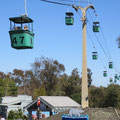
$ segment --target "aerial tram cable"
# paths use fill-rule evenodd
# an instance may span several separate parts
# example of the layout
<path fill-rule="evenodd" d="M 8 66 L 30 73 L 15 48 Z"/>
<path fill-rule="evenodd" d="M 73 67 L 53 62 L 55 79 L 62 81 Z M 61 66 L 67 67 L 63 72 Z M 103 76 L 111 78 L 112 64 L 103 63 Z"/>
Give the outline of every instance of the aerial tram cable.
<path fill-rule="evenodd" d="M 97 36 L 96 37 L 103 51 L 107 57 L 108 61 L 110 61 L 110 59 L 106 52 L 105 52 L 104 48 L 99 40 Z M 105 70 L 103 72 L 103 76 L 106 77 L 107 77 L 107 72 L 106 67 L 105 67 L 103 62 L 101 58 L 100 59 L 103 65 Z M 109 68 L 112 69 L 113 67 L 113 62 L 109 62 Z M 95 49 L 95 45 L 93 43 L 93 45 Z M 97 57 L 97 55 L 93 55 L 94 58 L 94 56 Z M 96 54 L 98 52 L 93 52 Z M 79 15 L 81 14 L 77 11 L 79 14 Z M 92 44 L 93 42 L 91 38 Z M 80 17 L 81 17 L 81 16 L 80 15 Z M 91 27 L 91 24 L 90 25 Z M 89 36 L 90 36 L 90 35 L 89 34 Z M 96 58 L 95 57 L 95 59 L 96 59 Z"/>
<path fill-rule="evenodd" d="M 102 34 L 103 40 L 104 38 L 105 46 L 106 46 L 109 57 L 111 60 L 111 58 L 108 46 L 106 42 L 106 40 L 102 31 L 101 27 L 100 26 L 100 30 Z M 96 10 L 94 10 L 95 15 L 97 18 L 98 21 L 98 16 Z M 93 22 L 93 19 L 89 11 L 88 12 Z"/>
<path fill-rule="evenodd" d="M 101 57 L 99 56 L 101 62 L 104 68 L 103 75 L 103 77 L 107 77 L 107 70 L 103 62 Z M 90 34 L 89 33 L 87 29 L 87 33 L 90 40 L 93 45 L 93 46 L 96 50 L 97 52 L 97 48 L 96 48 L 94 43 L 92 39 L 91 38 Z M 79 11 L 78 13 L 81 18 Z M 95 57 L 96 57 L 96 56 L 95 55 Z"/>
<path fill-rule="evenodd" d="M 103 33 L 102 28 L 100 26 L 100 30 L 102 34 L 102 36 L 104 40 L 106 47 L 108 51 L 108 53 L 111 59 L 110 52 L 110 51 L 106 42 L 106 40 Z"/>
<path fill-rule="evenodd" d="M 64 2 L 74 2 L 75 3 L 77 2 L 80 3 L 78 2 L 83 3 L 89 3 L 87 2 L 79 1 L 67 0 L 56 0 L 52 1 L 48 0 L 41 0 L 39 1 L 47 2 L 55 4 L 63 5 L 68 6 L 73 6 L 73 4 L 63 3 Z M 59 2 L 58 3 L 58 1 L 59 1 Z"/>
<path fill-rule="evenodd" d="M 107 44 L 106 44 L 106 39 L 105 38 L 101 28 L 100 27 L 101 33 L 102 33 L 102 37 L 103 37 L 107 50 L 109 57 L 111 60 L 112 61 L 110 54 Z M 112 66 L 113 62 L 109 62 L 109 67 L 110 69 L 113 68 L 113 65 Z M 114 69 L 117 72 L 119 71 L 116 68 L 114 64 Z M 92 16 L 90 15 L 91 17 L 92 18 Z M 96 12 L 96 11 L 95 11 Z M 89 14 L 90 14 L 90 13 Z M 92 19 L 93 20 L 93 19 Z"/>
<path fill-rule="evenodd" d="M 56 0 L 56 2 L 60 1 L 63 2 L 67 2 L 80 3 L 89 3 L 84 1 L 80 1 L 78 0 L 79 1 L 68 0 Z"/>
<path fill-rule="evenodd" d="M 28 16 L 27 11 L 27 5 L 26 0 L 25 1 L 25 15 Z"/>
<path fill-rule="evenodd" d="M 111 60 L 112 62 L 112 60 L 108 46 L 106 42 L 106 39 L 105 38 L 102 30 L 100 26 L 100 30 L 102 34 L 102 36 L 104 40 L 108 54 L 108 55 Z M 114 64 L 114 69 L 118 74 L 118 71 L 115 65 Z M 96 11 L 97 10 L 94 11 L 96 18 L 97 16 L 97 20 L 98 18 Z M 91 19 L 92 17 L 91 15 L 88 10 L 88 14 L 89 12 Z M 108 63 L 111 64 L 111 62 Z M 93 20 L 93 19 L 92 18 L 92 20 Z M 111 67 L 112 67 L 112 66 L 111 65 Z"/>
<path fill-rule="evenodd" d="M 109 68 L 109 69 L 113 69 L 113 62 L 111 62 L 111 57 L 110 59 L 104 48 L 102 44 L 96 34 L 94 34 L 99 44 L 107 58 L 109 62 L 109 66 L 108 64 Z M 90 22 L 88 20 L 89 25 L 91 26 Z"/>
<path fill-rule="evenodd" d="M 105 51 L 103 46 L 98 38 L 96 34 L 94 34 L 99 44 L 102 49 L 108 60 L 109 62 L 110 60 L 110 59 L 107 54 L 106 51 Z M 92 30 L 92 27 L 89 21 L 88 22 Z"/>
<path fill-rule="evenodd" d="M 72 4 L 59 3 L 59 2 L 49 1 L 49 0 L 39 0 L 45 2 L 53 3 L 53 4 L 59 4 L 59 5 L 71 6 L 74 7 L 74 5 Z M 107 58 L 110 61 L 109 57 L 107 55 L 102 45 L 99 40 L 98 37 L 95 35 L 104 53 L 104 52 Z M 78 12 L 78 11 L 77 11 Z M 90 23 L 89 24 L 90 24 Z M 90 25 L 91 26 L 91 25 Z"/>
<path fill-rule="evenodd" d="M 107 70 L 101 57 L 99 56 L 101 62 L 104 68 L 103 75 L 105 77 L 107 77 Z M 94 43 L 92 39 L 91 38 L 91 37 L 87 29 L 87 33 L 90 40 L 93 46 L 97 53 L 97 48 L 96 48 Z M 79 15 L 81 19 L 81 16 L 79 12 L 77 10 L 77 12 Z"/>
<path fill-rule="evenodd" d="M 51 1 L 47 0 L 41 0 L 39 1 L 47 2 L 55 4 L 63 5 L 68 6 L 72 6 L 72 4 L 66 4 L 58 2 Z"/>
<path fill-rule="evenodd" d="M 110 59 L 112 62 L 112 60 L 108 46 L 106 42 L 106 40 L 103 33 L 102 28 L 100 26 L 100 30 L 102 34 L 101 34 L 104 40 L 107 51 Z M 88 12 L 93 22 L 93 20 L 91 14 L 89 12 L 88 10 Z M 118 72 L 118 71 L 115 66 L 114 64 L 115 71 Z M 96 10 L 95 12 L 96 16 L 97 16 Z M 100 35 L 100 37 L 101 37 L 101 36 Z M 111 62 L 110 63 L 111 65 Z M 110 68 L 111 68 L 111 67 L 110 66 Z"/>
<path fill-rule="evenodd" d="M 111 59 L 110 52 L 108 46 L 106 42 L 106 40 L 102 31 L 102 28 L 100 26 L 100 30 L 102 34 L 101 34 L 105 44 L 106 48 L 107 51 L 110 59 Z M 97 17 L 98 20 L 98 14 L 97 16 L 96 10 L 94 12 L 96 17 Z M 93 19 L 89 11 L 88 12 L 93 22 Z M 99 33 L 99 37 L 102 37 L 100 35 Z"/>
<path fill-rule="evenodd" d="M 105 66 L 101 57 L 100 55 L 99 58 L 103 66 L 104 66 L 103 77 L 107 77 L 107 70 Z M 90 36 L 90 35 L 87 29 L 87 33 L 89 38 L 93 45 L 97 52 L 96 46 L 95 48 L 94 43 Z"/>
<path fill-rule="evenodd" d="M 96 50 L 97 52 L 97 49 L 94 44 L 93 40 L 92 40 L 90 35 L 87 29 L 88 36 L 91 42 Z M 101 62 L 105 70 L 106 70 L 106 68 L 102 59 L 100 55 L 99 57 Z"/>

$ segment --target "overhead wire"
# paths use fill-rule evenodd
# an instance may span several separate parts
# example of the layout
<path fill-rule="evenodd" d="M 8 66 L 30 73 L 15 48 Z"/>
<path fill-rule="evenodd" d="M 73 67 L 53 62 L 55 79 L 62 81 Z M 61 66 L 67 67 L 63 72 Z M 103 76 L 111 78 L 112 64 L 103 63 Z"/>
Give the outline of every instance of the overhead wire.
<path fill-rule="evenodd" d="M 108 46 L 106 42 L 106 40 L 101 27 L 100 28 L 101 34 L 105 44 L 109 58 L 109 61 L 113 61 L 111 55 L 110 56 L 110 51 Z M 114 63 L 114 68 L 116 72 L 118 72 L 118 73 L 120 73 L 120 72 L 119 72 L 118 71 L 116 67 Z M 89 13 L 90 16 L 93 22 L 93 20 L 91 14 Z M 95 9 L 95 11 L 96 16 L 97 14 Z M 100 34 L 99 35 L 101 38 Z"/>
<path fill-rule="evenodd" d="M 75 3 L 77 2 L 80 3 L 78 2 L 82 3 L 86 3 L 88 2 L 77 0 L 79 1 L 73 0 L 55 0 L 58 1 L 65 2 L 63 1 L 68 2 L 74 2 Z"/>
<path fill-rule="evenodd" d="M 93 45 L 94 49 L 95 47 L 96 52 L 98 52 L 96 47 L 95 46 L 93 41 L 87 29 L 87 33 L 90 40 Z M 106 68 L 101 57 L 99 56 L 101 62 L 105 69 L 106 69 Z"/>
<path fill-rule="evenodd" d="M 97 51 L 97 49 L 89 33 L 87 29 L 88 36 L 92 44 L 96 51 Z M 106 68 L 101 57 L 99 56 L 101 62 L 104 68 L 106 69 Z M 77 10 L 77 12 L 79 15 L 81 17 L 79 12 Z"/>
<path fill-rule="evenodd" d="M 27 5 L 26 0 L 25 1 L 25 15 L 27 16 L 28 15 L 27 12 Z"/>
<path fill-rule="evenodd" d="M 93 46 L 97 53 L 97 49 L 90 35 L 88 30 L 86 29 L 87 30 L 87 34 Z M 108 70 L 107 69 L 100 55 L 99 54 L 99 59 L 104 69 L 103 73 L 104 72 Z M 81 19 L 81 14 L 77 11 L 77 12 L 79 15 Z M 98 82 L 97 80 L 96 82 Z M 94 79 L 94 81 L 95 81 L 95 80 Z"/>
<path fill-rule="evenodd" d="M 111 60 L 110 53 L 108 52 L 108 55 L 104 49 L 103 45 L 101 43 L 99 40 L 96 34 L 94 34 L 100 46 L 100 45 L 109 62 Z M 55 2 L 55 1 L 49 1 L 49 0 L 39 0 L 45 2 L 53 3 L 53 4 L 65 5 L 65 6 L 73 6 L 73 4 L 66 4 L 67 3 Z M 70 0 L 59 0 L 63 2 L 63 1 L 66 1 L 66 2 L 75 2 L 75 1 L 70 1 Z M 107 68 L 104 66 L 104 64 L 101 58 L 100 58 L 103 65 L 104 66 L 104 68 Z M 105 43 L 107 47 L 107 50 L 109 51 L 107 44 Z M 89 21 L 88 21 L 89 24 L 92 27 Z M 115 65 L 114 68 L 116 69 L 116 71 L 118 70 L 116 69 Z M 106 38 L 103 36 L 103 38 Z M 103 34 L 103 31 L 102 34 Z M 76 1 L 77 2 L 77 1 Z M 82 1 L 81 1 L 82 2 Z M 96 12 L 96 11 L 95 11 Z M 92 43 L 93 43 L 93 42 Z M 108 57 L 109 56 L 109 57 Z"/>
<path fill-rule="evenodd" d="M 47 2 L 55 4 L 63 5 L 68 6 L 72 6 L 72 4 L 68 4 L 56 2 L 47 0 L 41 0 L 39 1 Z"/>
<path fill-rule="evenodd" d="M 100 26 L 100 30 L 102 34 L 102 35 L 102 37 L 100 36 L 100 34 L 98 34 L 100 39 L 101 38 L 102 38 L 103 36 L 103 38 L 106 48 L 106 50 L 110 59 L 111 59 L 111 58 L 108 46 L 106 42 L 106 40 L 103 33 L 101 29 L 101 28 Z M 97 20 L 98 19 L 97 15 L 96 10 L 94 11 L 96 18 L 97 16 Z M 93 19 L 89 11 L 88 12 L 93 22 Z M 103 42 L 102 39 L 100 40 Z"/>
<path fill-rule="evenodd" d="M 94 34 L 101 48 L 106 56 L 109 62 L 110 60 L 110 58 L 109 58 L 107 53 L 106 52 L 104 48 L 97 35 L 95 34 Z M 92 25 L 90 23 L 88 19 L 87 20 L 92 30 Z"/>
<path fill-rule="evenodd" d="M 107 50 L 108 56 L 109 56 L 109 61 L 112 61 L 113 62 L 113 60 L 110 54 L 110 51 L 105 39 L 106 40 L 101 27 L 100 27 L 101 34 L 105 44 Z M 116 67 L 115 63 L 113 69 L 117 72 L 117 74 L 120 74 L 120 73 Z M 96 16 L 97 16 L 96 10 L 95 10 Z M 101 37 L 99 33 L 99 37 Z M 91 17 L 92 18 L 92 16 L 90 15 Z M 90 14 L 90 13 L 89 13 Z M 93 20 L 93 19 L 92 19 Z"/>

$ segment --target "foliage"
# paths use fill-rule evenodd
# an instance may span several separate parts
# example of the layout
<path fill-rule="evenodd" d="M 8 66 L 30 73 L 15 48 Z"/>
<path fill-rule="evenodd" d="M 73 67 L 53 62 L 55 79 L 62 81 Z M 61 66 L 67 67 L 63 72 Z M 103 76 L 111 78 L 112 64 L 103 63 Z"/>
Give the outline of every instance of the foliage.
<path fill-rule="evenodd" d="M 5 78 L 7 79 L 0 79 L 0 95 L 1 97 L 6 96 L 16 96 L 17 94 L 17 87 L 14 81 L 14 80 L 9 79 Z"/>
<path fill-rule="evenodd" d="M 80 103 L 81 91 L 81 81 L 78 70 L 76 67 L 74 70 L 73 68 L 73 70 L 70 76 L 69 76 L 65 74 L 62 76 L 61 75 L 61 80 L 62 86 L 61 90 L 64 91 L 64 95 L 68 96 Z"/>
<path fill-rule="evenodd" d="M 115 84 L 112 84 L 108 86 L 107 89 L 106 94 L 107 92 L 106 101 L 106 107 L 120 107 L 120 86 Z"/>
<path fill-rule="evenodd" d="M 105 106 L 106 92 L 106 88 L 102 87 L 98 87 L 92 86 L 89 88 L 89 97 L 90 107 L 104 107 Z"/>
<path fill-rule="evenodd" d="M 38 58 L 31 64 L 31 68 L 30 70 L 26 70 L 14 69 L 12 73 L 4 74 L 6 73 L 0 72 L 0 97 L 2 97 L 6 95 L 9 95 L 14 96 L 18 94 L 24 94 L 31 95 L 34 99 L 40 96 L 52 95 L 57 96 L 68 96 L 79 103 L 81 103 L 81 83 L 82 79 L 77 68 L 73 69 L 70 76 L 65 73 L 65 69 L 64 65 L 55 60 L 48 58 L 40 57 L 42 58 Z M 89 94 L 89 99 L 90 107 L 116 107 L 120 108 L 120 85 L 112 84 L 116 82 L 113 82 L 111 78 L 110 80 L 110 84 L 106 87 L 99 86 L 101 87 L 92 86 L 92 71 L 89 69 L 87 69 L 88 80 Z M 10 115 L 13 116 L 12 114 L 17 114 L 12 111 Z"/>
<path fill-rule="evenodd" d="M 115 107 L 120 108 L 120 85 L 112 84 L 110 84 L 110 85 L 105 88 L 106 87 L 99 87 L 91 86 L 89 89 L 89 97 L 90 107 Z"/>
<path fill-rule="evenodd" d="M 88 68 L 87 71 L 88 83 L 88 87 L 90 87 L 92 83 L 92 74 L 91 69 Z"/>
<path fill-rule="evenodd" d="M 51 95 L 58 96 L 56 95 L 68 96 L 80 103 L 81 93 L 81 77 L 79 76 L 79 72 L 77 68 L 73 69 L 70 76 L 64 73 L 65 69 L 64 65 L 55 60 L 48 58 L 41 57 L 41 58 L 34 59 L 36 60 L 31 64 L 31 69 L 29 70 L 25 70 L 25 71 L 18 69 L 14 69 L 12 73 L 10 73 L 7 75 L 1 72 L 0 75 L 1 78 L 9 78 L 14 80 L 18 88 L 18 94 L 24 94 L 31 95 L 34 99 L 39 96 L 46 95 Z M 92 77 L 92 73 L 90 69 L 88 69 L 88 83 L 90 87 L 92 80 L 91 75 Z M 13 91 L 15 91 L 10 89 L 10 88 L 8 89 L 7 90 L 7 94 L 13 94 Z M 1 89 L 1 94 L 5 93 L 3 92 L 5 91 Z M 13 83 L 10 83 L 10 85 L 13 85 Z"/>
<path fill-rule="evenodd" d="M 0 72 L 0 97 L 7 95 L 12 95 L 12 96 L 19 94 L 24 94 L 31 95 L 34 99 L 38 97 L 39 96 L 51 95 L 58 96 L 68 96 L 79 103 L 81 103 L 81 83 L 82 79 L 77 68 L 73 69 L 70 76 L 65 73 L 65 69 L 64 65 L 55 60 L 47 58 L 41 57 L 42 58 L 37 58 L 31 65 L 31 69 L 29 70 L 25 70 L 25 71 L 18 69 L 14 69 L 12 73 L 4 74 L 6 73 Z M 87 69 L 88 80 L 89 94 L 89 99 L 90 107 L 116 107 L 120 108 L 120 85 L 112 84 L 114 83 L 110 78 L 110 83 L 111 84 L 106 87 L 99 86 L 101 87 L 92 86 L 92 71 L 89 69 Z M 13 110 L 10 114 L 14 114 Z"/>
<path fill-rule="evenodd" d="M 15 111 L 11 110 L 8 114 L 8 120 L 12 120 L 21 119 L 19 118 L 24 119 L 24 117 L 23 113 L 21 109 L 17 110 L 19 111 Z"/>
<path fill-rule="evenodd" d="M 63 73 L 65 69 L 64 67 L 65 66 L 57 62 L 59 61 L 55 60 L 54 60 L 47 58 L 42 57 L 41 59 L 36 59 L 36 60 L 32 65 L 32 70 L 35 77 L 35 79 L 39 81 L 39 85 L 45 84 L 44 85 L 47 92 L 47 95 L 52 95 L 53 91 L 55 91 L 56 86 L 59 78 L 61 74 L 62 73 Z"/>
<path fill-rule="evenodd" d="M 40 86 L 42 87 L 36 88 L 34 90 L 34 98 L 37 98 L 39 96 L 46 96 L 46 91 L 44 86 Z"/>

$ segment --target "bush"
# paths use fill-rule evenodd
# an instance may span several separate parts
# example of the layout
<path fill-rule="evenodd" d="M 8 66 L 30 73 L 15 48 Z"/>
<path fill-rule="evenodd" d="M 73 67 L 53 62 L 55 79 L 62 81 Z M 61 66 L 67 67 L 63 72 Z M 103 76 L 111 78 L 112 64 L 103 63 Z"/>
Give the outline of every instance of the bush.
<path fill-rule="evenodd" d="M 8 120 L 10 120 L 23 119 L 24 120 L 24 116 L 22 110 L 20 109 L 17 111 L 15 111 L 11 110 L 8 115 Z"/>

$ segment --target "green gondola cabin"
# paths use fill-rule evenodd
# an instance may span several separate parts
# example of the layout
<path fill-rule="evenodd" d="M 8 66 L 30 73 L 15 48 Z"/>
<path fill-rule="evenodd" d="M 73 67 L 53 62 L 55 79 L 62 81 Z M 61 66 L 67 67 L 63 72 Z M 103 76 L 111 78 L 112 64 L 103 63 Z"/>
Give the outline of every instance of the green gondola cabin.
<path fill-rule="evenodd" d="M 73 25 L 74 21 L 73 15 L 75 15 L 71 12 L 66 12 L 66 14 L 65 21 L 66 25 Z"/>
<path fill-rule="evenodd" d="M 118 77 L 116 73 L 115 75 L 115 79 L 118 79 Z"/>
<path fill-rule="evenodd" d="M 17 49 L 32 49 L 33 47 L 34 40 L 33 25 L 33 20 L 30 18 L 24 15 L 25 16 L 15 17 L 9 18 L 10 22 L 10 31 L 9 31 L 11 42 L 11 47 Z"/>
<path fill-rule="evenodd" d="M 93 22 L 93 32 L 99 32 L 99 22 Z"/>
<path fill-rule="evenodd" d="M 113 67 L 113 62 L 109 62 L 109 69 L 112 69 Z"/>
<path fill-rule="evenodd" d="M 112 77 L 111 79 L 110 77 L 110 83 L 114 82 L 113 81 Z"/>
<path fill-rule="evenodd" d="M 114 83 L 117 83 L 117 80 L 115 78 Z"/>
<path fill-rule="evenodd" d="M 98 57 L 97 52 L 92 52 L 92 58 L 93 60 L 97 60 Z"/>
<path fill-rule="evenodd" d="M 107 77 L 107 71 L 103 71 L 103 76 L 106 77 Z"/>

